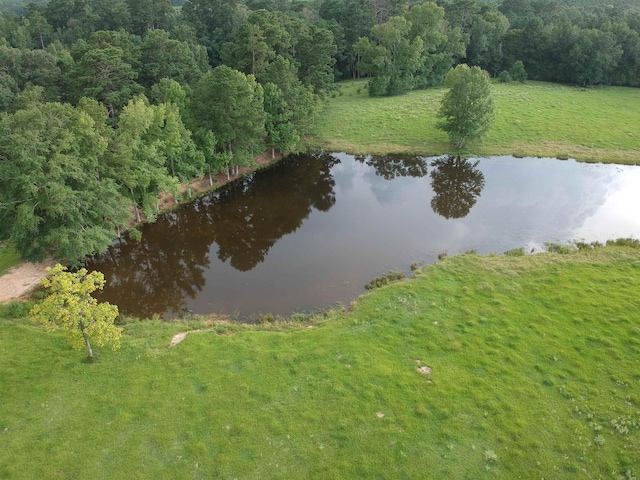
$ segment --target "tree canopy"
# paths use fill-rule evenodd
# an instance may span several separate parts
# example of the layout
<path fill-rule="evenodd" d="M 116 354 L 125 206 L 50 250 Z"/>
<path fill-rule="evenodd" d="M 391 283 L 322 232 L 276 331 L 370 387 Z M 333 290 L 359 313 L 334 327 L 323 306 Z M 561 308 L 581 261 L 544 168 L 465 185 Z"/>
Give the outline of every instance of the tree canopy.
<path fill-rule="evenodd" d="M 13 238 L 22 256 L 28 259 L 40 259 L 47 255 L 73 262 L 87 255 L 102 252 L 111 243 L 115 230 L 124 226 L 129 216 L 126 199 L 119 193 L 115 180 L 100 176 L 101 158 L 107 147 L 107 142 L 97 130 L 95 121 L 86 113 L 69 105 L 46 103 L 32 105 L 11 115 L 0 116 L 0 236 Z"/>
<path fill-rule="evenodd" d="M 465 64 L 460 64 L 455 69 L 451 69 L 446 78 L 445 85 L 450 89 L 444 94 L 438 114 L 440 120 L 437 124 L 439 128 L 447 133 L 452 144 L 457 148 L 462 148 L 466 141 L 479 140 L 490 130 L 494 119 L 494 107 L 489 76 L 487 72 L 478 67 L 469 67 Z"/>
<path fill-rule="evenodd" d="M 443 84 L 451 68 L 467 81 L 450 81 L 440 113 L 440 124 L 457 147 L 480 138 L 490 128 L 493 110 L 486 75 L 519 81 L 533 79 L 586 86 L 604 84 L 640 87 L 640 8 L 636 2 L 587 0 L 442 0 L 415 3 L 402 0 L 325 0 L 318 2 L 259 0 L 186 0 L 180 9 L 171 8 L 182 1 L 156 0 L 5 0 L 0 10 L 0 237 L 13 237 L 26 259 L 52 255 L 61 261 L 80 262 L 85 254 L 101 251 L 129 224 L 129 212 L 138 220 L 155 218 L 160 191 L 177 192 L 179 183 L 203 176 L 221 170 L 229 173 L 250 162 L 266 147 L 288 152 L 300 150 L 324 96 L 333 94 L 335 80 L 366 76 L 370 95 L 395 95 Z"/>
<path fill-rule="evenodd" d="M 33 321 L 44 326 L 49 330 L 63 329 L 72 343 L 74 349 L 80 350 L 84 347 L 87 351 L 88 358 L 93 360 L 93 352 L 91 342 L 92 338 L 99 347 L 111 342 L 114 350 L 119 348 L 122 329 L 115 326 L 114 322 L 118 315 L 118 307 L 107 302 L 100 303 L 92 297 L 91 293 L 104 287 L 104 277 L 102 273 L 95 271 L 89 273 L 84 267 L 76 272 L 68 272 L 66 268 L 59 264 L 47 269 L 49 276 L 43 279 L 42 284 L 49 294 L 43 301 L 35 305 L 30 312 L 30 316 Z"/>

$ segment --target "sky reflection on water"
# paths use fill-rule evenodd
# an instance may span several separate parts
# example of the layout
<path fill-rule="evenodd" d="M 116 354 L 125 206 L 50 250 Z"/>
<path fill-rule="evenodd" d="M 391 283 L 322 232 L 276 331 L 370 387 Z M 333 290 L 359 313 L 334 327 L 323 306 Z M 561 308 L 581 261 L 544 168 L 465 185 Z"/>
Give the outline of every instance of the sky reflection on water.
<path fill-rule="evenodd" d="M 480 253 L 500 252 L 524 246 L 529 250 L 539 248 L 546 242 L 565 242 L 569 240 L 600 241 L 620 237 L 640 237 L 640 218 L 636 208 L 640 203 L 640 167 L 588 164 L 551 159 L 500 157 L 465 160 L 452 157 L 430 158 L 393 156 L 373 157 L 327 154 L 292 158 L 268 170 L 252 175 L 224 190 L 162 217 L 154 224 L 144 226 L 142 242 L 116 242 L 109 253 L 88 262 L 87 267 L 105 272 L 107 286 L 99 298 L 117 304 L 124 313 L 148 317 L 155 314 L 168 318 L 185 311 L 197 313 L 238 313 L 243 317 L 263 313 L 285 314 L 352 300 L 364 291 L 364 284 L 388 270 L 409 270 L 410 263 L 431 263 L 445 250 L 449 255 L 474 250 Z"/>

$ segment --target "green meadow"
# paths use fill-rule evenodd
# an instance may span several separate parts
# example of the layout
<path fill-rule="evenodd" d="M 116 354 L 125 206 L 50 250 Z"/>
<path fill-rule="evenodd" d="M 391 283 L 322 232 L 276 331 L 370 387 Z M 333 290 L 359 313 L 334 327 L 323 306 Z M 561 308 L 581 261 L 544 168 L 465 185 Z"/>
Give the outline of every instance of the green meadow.
<path fill-rule="evenodd" d="M 493 84 L 496 116 L 493 128 L 482 142 L 469 143 L 460 153 L 469 156 L 506 155 L 569 158 L 588 161 L 640 164 L 640 90 L 620 87 L 584 88 L 530 81 L 525 83 Z M 365 80 L 342 82 L 338 91 L 327 99 L 326 106 L 309 139 L 314 148 L 363 154 L 410 153 L 425 155 L 437 155 L 453 152 L 446 134 L 435 127 L 440 100 L 446 89 L 442 88 L 414 91 L 406 95 L 394 97 L 374 98 L 368 96 Z"/>
<path fill-rule="evenodd" d="M 84 352 L 72 351 L 62 333 L 47 333 L 25 319 L 26 304 L 3 306 L 0 338 L 0 479 L 196 479 L 333 478 L 397 479 L 637 478 L 640 470 L 640 248 L 612 246 L 526 256 L 466 255 L 449 258 L 418 271 L 415 278 L 373 290 L 345 309 L 337 309 L 302 325 L 287 323 L 253 327 L 195 320 L 186 323 L 136 322 L 126 324 L 121 350 L 97 349 L 98 361 L 86 364 Z M 173 333 L 197 327 L 212 330 L 190 333 L 181 344 L 168 348 Z"/>

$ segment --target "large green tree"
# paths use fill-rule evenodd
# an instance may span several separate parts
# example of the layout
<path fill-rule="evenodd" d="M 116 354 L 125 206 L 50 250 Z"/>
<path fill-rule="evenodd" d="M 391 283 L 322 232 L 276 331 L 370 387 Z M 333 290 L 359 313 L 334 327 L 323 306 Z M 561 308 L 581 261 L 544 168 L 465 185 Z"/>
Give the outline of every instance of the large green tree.
<path fill-rule="evenodd" d="M 423 50 L 421 64 L 415 75 L 415 88 L 424 88 L 431 86 L 441 85 L 449 69 L 461 58 L 465 56 L 465 47 L 464 38 L 459 27 L 451 27 L 444 18 L 445 13 L 444 9 L 432 2 L 428 2 L 420 4 L 415 4 L 408 10 L 404 17 L 412 23 L 408 38 L 421 38 L 423 42 Z"/>
<path fill-rule="evenodd" d="M 181 10 L 182 17 L 195 31 L 199 42 L 207 48 L 211 61 L 214 65 L 219 63 L 219 52 L 222 44 L 231 40 L 233 32 L 242 24 L 243 12 L 239 0 L 187 0 Z"/>
<path fill-rule="evenodd" d="M 275 147 L 284 152 L 288 151 L 296 145 L 299 141 L 300 137 L 292 120 L 293 116 L 293 112 L 288 106 L 283 93 L 277 85 L 270 82 L 264 85 L 265 128 L 267 133 L 268 145 L 271 149 L 273 159 L 275 155 Z"/>
<path fill-rule="evenodd" d="M 252 160 L 255 153 L 262 150 L 263 146 L 262 139 L 265 134 L 265 117 L 263 99 L 263 87 L 257 83 L 253 75 L 246 75 L 223 64 L 203 76 L 194 89 L 191 105 L 193 118 L 197 127 L 213 132 L 220 150 L 227 151 L 233 155 L 232 164 L 236 166 L 243 165 Z"/>
<path fill-rule="evenodd" d="M 148 220 L 158 212 L 158 196 L 160 192 L 175 192 L 177 188 L 177 180 L 170 175 L 166 165 L 171 162 L 166 155 L 172 155 L 171 160 L 176 161 L 174 144 L 186 140 L 186 133 L 182 132 L 177 118 L 170 119 L 169 124 L 172 135 L 166 136 L 164 129 L 167 122 L 166 107 L 163 103 L 157 106 L 150 105 L 146 97 L 141 95 L 132 99 L 124 108 L 118 120 L 117 129 L 109 146 L 106 165 L 108 175 L 116 180 L 124 192 L 130 196 L 137 222 L 141 222 L 141 218 L 138 207 L 142 206 Z M 168 139 L 171 146 L 168 150 L 165 143 Z M 175 133 L 179 138 L 172 138 Z"/>
<path fill-rule="evenodd" d="M 46 100 L 52 101 L 57 100 L 57 83 L 60 79 L 61 73 L 54 56 L 45 50 L 33 50 L 14 48 L 0 45 L 0 74 L 4 80 L 0 79 L 0 88 L 4 87 L 9 89 L 14 95 L 19 91 L 30 85 L 40 86 L 44 88 L 43 95 Z"/>
<path fill-rule="evenodd" d="M 34 104 L 13 114 L 0 117 L 0 236 L 11 237 L 24 258 L 37 259 L 50 255 L 73 263 L 88 255 L 104 251 L 114 238 L 117 228 L 124 226 L 129 216 L 127 204 L 113 180 L 103 177 L 100 173 L 102 155 L 108 144 L 97 128 L 94 119 L 85 112 L 65 104 Z"/>
<path fill-rule="evenodd" d="M 95 98 L 107 107 L 109 117 L 114 118 L 121 108 L 135 95 L 142 92 L 143 88 L 136 81 L 138 76 L 139 48 L 131 37 L 124 32 L 114 32 L 100 31 L 91 35 L 87 41 L 82 40 L 75 43 L 72 53 L 76 61 L 75 75 L 80 96 Z"/>
<path fill-rule="evenodd" d="M 139 83 L 148 88 L 157 83 L 163 78 L 170 78 L 181 84 L 194 84 L 208 68 L 208 63 L 202 63 L 203 56 L 196 56 L 194 50 L 201 47 L 193 47 L 185 42 L 171 39 L 168 32 L 161 30 L 155 30 L 146 32 L 141 47 L 141 61 L 142 65 L 139 77 Z"/>
<path fill-rule="evenodd" d="M 470 67 L 465 64 L 461 64 L 447 74 L 444 85 L 450 88 L 443 96 L 438 114 L 440 120 L 436 126 L 448 134 L 452 144 L 457 148 L 462 148 L 465 142 L 471 140 L 479 140 L 490 130 L 494 117 L 494 107 L 489 76 L 487 72 L 478 67 Z"/>
<path fill-rule="evenodd" d="M 145 31 L 150 30 L 163 29 L 169 27 L 171 22 L 172 10 L 171 4 L 169 0 L 125 0 L 131 16 L 132 25 L 134 33 L 139 35 L 143 35 Z"/>
<path fill-rule="evenodd" d="M 369 94 L 373 96 L 394 95 L 405 93 L 414 88 L 415 75 L 421 64 L 424 42 L 420 37 L 408 38 L 412 23 L 403 17 L 393 17 L 388 21 L 372 28 L 373 41 L 366 37 L 361 37 L 354 47 L 354 51 L 360 57 L 359 68 L 362 73 L 372 75 L 368 84 Z"/>

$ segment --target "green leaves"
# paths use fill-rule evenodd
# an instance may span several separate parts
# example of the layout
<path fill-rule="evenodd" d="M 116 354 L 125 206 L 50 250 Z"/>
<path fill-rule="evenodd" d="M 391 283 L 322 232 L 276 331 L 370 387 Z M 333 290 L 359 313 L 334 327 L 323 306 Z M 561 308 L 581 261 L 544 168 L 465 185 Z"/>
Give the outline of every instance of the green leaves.
<path fill-rule="evenodd" d="M 94 120 L 85 112 L 67 105 L 48 103 L 32 105 L 28 108 L 0 118 L 0 130 L 4 133 L 0 139 L 0 234 L 14 239 L 22 257 L 29 259 L 37 259 L 49 255 L 75 263 L 87 255 L 103 251 L 110 244 L 116 228 L 124 226 L 129 216 L 126 202 L 110 178 L 100 178 L 101 158 L 108 142 L 98 132 Z"/>
<path fill-rule="evenodd" d="M 90 341 L 92 338 L 100 347 L 110 342 L 114 350 L 119 349 L 122 329 L 115 326 L 114 321 L 118 315 L 118 307 L 105 302 L 100 304 L 90 293 L 104 287 L 105 282 L 103 274 L 95 271 L 89 273 L 83 268 L 74 273 L 69 271 L 58 263 L 54 268 L 46 268 L 50 276 L 42 281 L 43 286 L 48 290 L 49 294 L 43 301 L 35 306 L 30 312 L 30 316 L 33 321 L 42 325 L 50 331 L 61 328 L 65 331 L 74 348 L 79 350 L 86 346 L 89 358 L 93 357 Z"/>
<path fill-rule="evenodd" d="M 465 64 L 460 64 L 455 69 L 451 69 L 445 80 L 445 86 L 449 87 L 449 91 L 444 94 L 438 115 L 441 119 L 436 126 L 448 134 L 452 144 L 457 148 L 461 148 L 466 140 L 479 140 L 490 130 L 494 117 L 494 108 L 489 77 L 487 72 L 477 67 L 470 68 Z"/>
<path fill-rule="evenodd" d="M 261 149 L 262 138 L 265 134 L 264 126 L 265 118 L 263 102 L 263 90 L 252 75 L 247 76 L 239 71 L 223 65 L 204 75 L 197 85 L 194 91 L 192 105 L 192 112 L 196 125 L 201 128 L 212 131 L 218 143 L 218 148 L 234 153 L 234 159 L 237 166 L 246 153 Z"/>
<path fill-rule="evenodd" d="M 408 38 L 412 23 L 403 17 L 392 17 L 386 23 L 374 26 L 371 31 L 375 39 L 375 43 L 366 38 L 360 38 L 358 42 L 354 47 L 354 52 L 361 57 L 359 67 L 362 72 L 373 76 L 369 83 L 369 92 L 371 96 L 404 94 L 414 88 L 414 77 L 421 64 L 424 44 L 420 37 Z"/>

